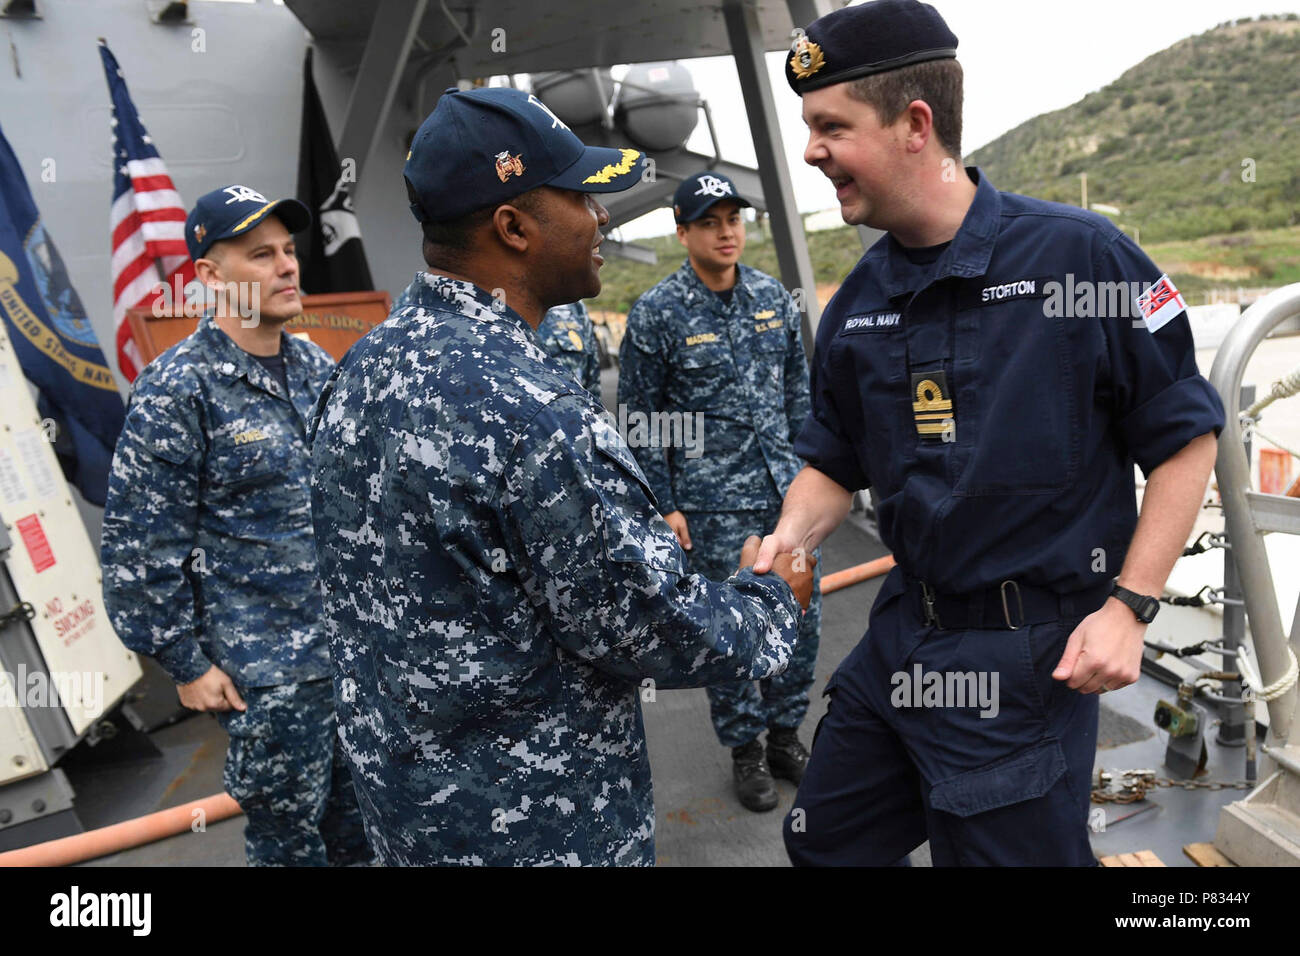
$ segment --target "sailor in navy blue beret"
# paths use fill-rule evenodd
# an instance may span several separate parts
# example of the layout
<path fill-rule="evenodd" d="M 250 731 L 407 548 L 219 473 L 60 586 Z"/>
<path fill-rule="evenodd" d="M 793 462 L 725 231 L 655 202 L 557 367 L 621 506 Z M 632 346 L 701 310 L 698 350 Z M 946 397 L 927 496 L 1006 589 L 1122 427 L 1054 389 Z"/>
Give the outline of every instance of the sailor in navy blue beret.
<path fill-rule="evenodd" d="M 792 89 L 799 94 L 846 81 L 930 60 L 955 58 L 958 40 L 933 6 L 914 0 L 875 0 L 860 6 L 845 8 L 814 21 L 806 30 L 797 30 L 786 65 L 786 78 Z"/>
<path fill-rule="evenodd" d="M 898 861 L 927 839 L 936 865 L 1095 865 L 1086 825 L 1098 727 L 1098 695 L 1137 681 L 1145 631 L 1202 500 L 1224 414 L 1221 398 L 1198 372 L 1185 306 L 1168 276 L 1108 220 L 1083 209 L 998 191 L 978 169 L 961 164 L 962 77 L 954 36 L 933 7 L 911 0 L 878 0 L 828 14 L 795 34 L 786 67 L 810 134 L 804 157 L 831 181 L 844 221 L 886 231 L 846 278 L 820 319 L 811 373 L 811 412 L 793 445 L 806 464 L 786 492 L 777 529 L 764 543 L 756 570 L 774 553 L 817 546 L 847 512 L 853 491 L 872 488 L 881 537 L 897 560 L 872 609 L 867 634 L 826 684 L 830 702 L 784 831 L 795 864 L 879 865 Z M 1139 525 L 1134 483 L 1135 464 L 1148 476 Z"/>

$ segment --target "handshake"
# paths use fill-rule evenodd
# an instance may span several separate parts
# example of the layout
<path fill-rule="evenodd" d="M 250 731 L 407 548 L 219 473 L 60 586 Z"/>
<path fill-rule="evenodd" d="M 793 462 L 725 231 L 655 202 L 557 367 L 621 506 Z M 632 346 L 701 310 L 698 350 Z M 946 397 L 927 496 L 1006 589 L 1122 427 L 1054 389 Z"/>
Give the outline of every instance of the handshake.
<path fill-rule="evenodd" d="M 753 567 L 756 573 L 776 572 L 790 586 L 802 608 L 807 610 L 811 597 L 813 584 L 813 571 L 817 559 L 799 544 L 787 542 L 776 534 L 770 534 L 764 540 L 753 534 L 745 541 L 741 554 L 739 568 Z M 685 514 L 678 510 L 664 516 L 683 549 L 690 551 L 693 547 Z"/>
<path fill-rule="evenodd" d="M 775 536 L 770 535 L 764 540 L 755 535 L 751 535 L 744 543 L 740 557 L 739 568 L 753 567 L 755 573 L 765 573 L 769 570 L 777 574 L 789 585 L 801 607 L 806 611 L 811 598 L 813 586 L 813 573 L 817 560 L 811 553 L 802 548 L 797 548 L 792 551 L 778 551 L 779 545 Z"/>

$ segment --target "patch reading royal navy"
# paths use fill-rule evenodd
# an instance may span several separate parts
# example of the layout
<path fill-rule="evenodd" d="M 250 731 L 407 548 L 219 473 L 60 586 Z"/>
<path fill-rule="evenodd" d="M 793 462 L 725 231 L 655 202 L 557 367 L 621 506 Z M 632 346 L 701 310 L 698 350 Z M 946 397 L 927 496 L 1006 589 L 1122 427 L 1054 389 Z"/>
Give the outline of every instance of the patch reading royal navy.
<path fill-rule="evenodd" d="M 923 372 L 913 372 L 911 379 L 915 399 L 912 405 L 917 432 L 923 441 L 952 441 L 951 435 L 955 434 L 955 408 L 945 374 L 941 369 Z"/>
<path fill-rule="evenodd" d="M 901 312 L 879 312 L 851 316 L 846 319 L 839 334 L 853 334 L 869 332 L 895 331 L 900 327 L 901 319 Z"/>
<path fill-rule="evenodd" d="M 1021 299 L 1046 298 L 1049 294 L 1048 285 L 1052 280 L 1053 276 L 1036 276 L 1011 279 L 1006 281 L 992 282 L 986 277 L 966 284 L 961 295 L 960 309 L 965 309 L 998 304 Z"/>

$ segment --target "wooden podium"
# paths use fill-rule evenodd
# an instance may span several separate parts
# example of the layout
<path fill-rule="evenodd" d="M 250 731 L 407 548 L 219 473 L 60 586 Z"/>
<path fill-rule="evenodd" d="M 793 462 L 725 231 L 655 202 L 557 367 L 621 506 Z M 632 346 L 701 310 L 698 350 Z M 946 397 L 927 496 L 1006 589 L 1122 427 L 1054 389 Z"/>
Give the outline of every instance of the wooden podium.
<path fill-rule="evenodd" d="M 385 291 L 303 295 L 303 313 L 285 323 L 285 332 L 304 335 L 325 350 L 338 362 L 354 343 L 387 318 L 392 304 L 391 296 Z M 134 339 L 146 364 L 193 332 L 197 326 L 197 319 L 191 316 L 155 315 L 150 308 L 129 309 L 127 316 Z"/>

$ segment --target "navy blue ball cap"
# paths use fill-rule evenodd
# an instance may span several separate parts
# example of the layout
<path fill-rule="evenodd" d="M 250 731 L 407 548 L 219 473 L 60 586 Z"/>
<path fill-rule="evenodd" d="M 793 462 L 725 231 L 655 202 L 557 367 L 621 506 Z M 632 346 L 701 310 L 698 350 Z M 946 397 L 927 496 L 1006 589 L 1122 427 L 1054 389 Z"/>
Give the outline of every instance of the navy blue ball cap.
<path fill-rule="evenodd" d="M 452 221 L 483 207 L 495 206 L 535 188 L 546 186 L 591 193 L 623 191 L 640 181 L 645 156 L 638 150 L 588 147 L 534 95 L 513 88 L 481 88 L 464 91 L 448 89 L 414 135 L 403 172 L 412 193 L 410 208 L 418 221 Z"/>
<path fill-rule="evenodd" d="M 799 95 L 835 84 L 929 60 L 955 58 L 958 40 L 933 6 L 913 0 L 873 0 L 860 5 L 839 9 L 816 20 L 804 30 L 796 30 L 785 69 L 787 81 L 793 90 Z"/>
<path fill-rule="evenodd" d="M 299 233 L 311 226 L 312 216 L 307 207 L 296 199 L 267 200 L 261 193 L 243 185 L 233 184 L 212 191 L 200 197 L 195 206 L 188 215 L 185 226 L 185 236 L 191 259 L 196 260 L 204 256 L 215 242 L 241 235 L 259 226 L 271 213 L 281 220 L 290 233 Z"/>
<path fill-rule="evenodd" d="M 744 207 L 751 207 L 752 203 L 740 196 L 732 180 L 718 172 L 708 170 L 685 178 L 674 193 L 673 208 L 676 223 L 683 224 L 699 219 L 715 204 L 722 201 L 733 201 Z"/>

